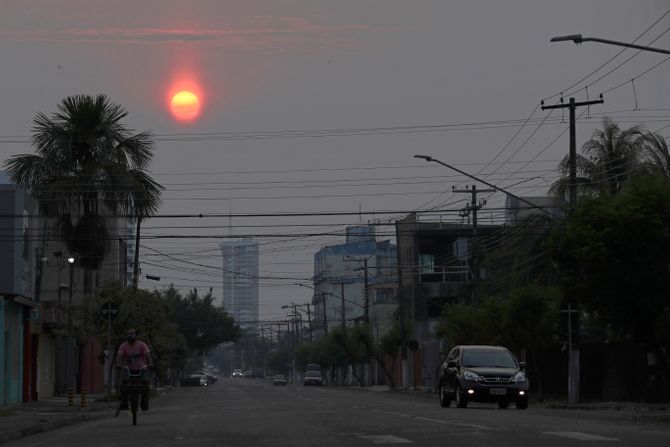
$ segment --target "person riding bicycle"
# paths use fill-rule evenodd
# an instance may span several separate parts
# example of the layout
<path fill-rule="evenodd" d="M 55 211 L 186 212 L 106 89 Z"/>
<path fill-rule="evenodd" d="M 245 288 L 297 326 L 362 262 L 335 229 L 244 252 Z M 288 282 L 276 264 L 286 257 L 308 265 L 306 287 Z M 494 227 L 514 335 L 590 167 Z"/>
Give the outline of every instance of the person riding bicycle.
<path fill-rule="evenodd" d="M 136 339 L 136 330 L 131 328 L 126 332 L 126 340 L 119 347 L 117 354 L 117 367 L 127 366 L 129 375 L 134 375 L 142 373 L 142 379 L 148 382 L 148 373 L 147 369 L 151 367 L 152 363 L 151 353 L 147 344 L 141 341 Z M 144 412 L 148 410 L 149 393 L 148 388 L 142 391 L 141 400 L 141 408 Z M 121 390 L 121 409 L 128 409 L 128 395 L 127 390 L 122 385 Z"/>

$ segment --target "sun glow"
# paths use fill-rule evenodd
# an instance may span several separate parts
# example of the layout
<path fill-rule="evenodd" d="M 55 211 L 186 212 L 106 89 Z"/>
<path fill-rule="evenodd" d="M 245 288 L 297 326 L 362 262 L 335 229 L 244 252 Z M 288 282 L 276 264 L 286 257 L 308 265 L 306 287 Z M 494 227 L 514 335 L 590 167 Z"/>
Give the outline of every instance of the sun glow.
<path fill-rule="evenodd" d="M 187 122 L 195 120 L 200 114 L 200 109 L 201 109 L 199 97 L 194 93 L 187 90 L 183 90 L 173 95 L 170 102 L 170 109 L 174 118 L 180 121 Z"/>

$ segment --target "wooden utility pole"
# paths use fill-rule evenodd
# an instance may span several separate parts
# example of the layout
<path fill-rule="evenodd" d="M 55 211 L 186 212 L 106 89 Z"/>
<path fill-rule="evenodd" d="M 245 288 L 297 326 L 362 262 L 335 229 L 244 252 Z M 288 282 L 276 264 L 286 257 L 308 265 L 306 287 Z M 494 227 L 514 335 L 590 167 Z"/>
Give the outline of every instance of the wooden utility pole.
<path fill-rule="evenodd" d="M 495 189 L 488 189 L 478 190 L 475 184 L 472 187 L 461 190 L 452 187 L 453 193 L 468 193 L 472 196 L 471 201 L 461 212 L 462 216 L 472 214 L 472 222 L 471 251 L 473 288 L 472 293 L 473 305 L 478 305 L 479 299 L 479 249 L 477 223 L 477 211 L 485 205 L 486 201 L 477 202 L 477 193 L 492 193 L 496 191 Z"/>

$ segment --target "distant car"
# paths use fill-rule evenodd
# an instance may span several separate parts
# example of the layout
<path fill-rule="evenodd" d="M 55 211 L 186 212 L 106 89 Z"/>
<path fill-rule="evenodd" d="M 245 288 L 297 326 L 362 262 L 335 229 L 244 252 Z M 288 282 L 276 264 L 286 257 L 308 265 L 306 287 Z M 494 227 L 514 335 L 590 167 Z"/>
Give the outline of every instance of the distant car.
<path fill-rule="evenodd" d="M 242 378 L 243 376 L 242 370 L 240 369 L 234 369 L 232 374 L 232 378 Z"/>
<path fill-rule="evenodd" d="M 202 371 L 197 371 L 190 374 L 183 376 L 180 380 L 180 386 L 208 386 L 208 382 L 207 377 Z"/>
<path fill-rule="evenodd" d="M 525 364 L 518 361 L 506 347 L 496 346 L 465 345 L 454 347 L 440 367 L 439 388 L 438 387 L 441 407 L 449 407 L 453 399 L 458 407 L 465 408 L 469 401 L 497 403 L 500 409 L 506 409 L 512 401 L 518 409 L 527 409 L 529 401 L 529 382 L 524 372 Z"/>
<path fill-rule="evenodd" d="M 320 371 L 306 371 L 303 380 L 303 384 L 304 386 L 313 385 L 322 386 L 323 382 L 322 376 Z"/>
<path fill-rule="evenodd" d="M 287 379 L 285 375 L 275 375 L 272 377 L 273 385 L 287 385 Z"/>

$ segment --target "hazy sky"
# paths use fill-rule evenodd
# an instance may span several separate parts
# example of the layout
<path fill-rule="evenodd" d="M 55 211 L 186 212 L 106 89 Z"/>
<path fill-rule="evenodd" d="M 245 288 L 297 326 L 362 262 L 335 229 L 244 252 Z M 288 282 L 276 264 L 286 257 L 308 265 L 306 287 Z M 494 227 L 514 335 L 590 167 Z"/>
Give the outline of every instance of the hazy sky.
<path fill-rule="evenodd" d="M 270 320 L 286 314 L 280 307 L 289 301 L 308 302 L 312 291 L 292 284 L 310 281 L 314 253 L 324 245 L 341 243 L 343 225 L 398 217 L 381 211 L 408 211 L 435 207 L 444 210 L 443 221 L 458 221 L 457 210 L 468 196 L 451 194 L 451 186 L 463 187 L 472 183 L 442 167 L 411 158 L 416 153 L 429 154 L 467 170 L 522 195 L 542 195 L 556 176 L 556 164 L 567 153 L 568 137 L 560 110 L 550 114 L 537 109 L 542 98 L 555 104 L 562 90 L 582 100 L 604 93 L 605 105 L 579 111 L 578 144 L 584 141 L 606 114 L 625 126 L 640 122 L 668 137 L 670 129 L 670 61 L 642 74 L 666 58 L 660 54 L 642 53 L 624 62 L 636 52 L 628 50 L 586 80 L 572 86 L 618 53 L 621 48 L 599 44 L 549 43 L 551 36 L 574 33 L 631 42 L 647 30 L 638 42 L 670 48 L 668 0 L 427 1 L 361 0 L 306 1 L 292 0 L 196 1 L 0 0 L 0 93 L 4 106 L 0 115 L 0 163 L 15 153 L 33 152 L 28 142 L 33 116 L 39 111 L 50 113 L 66 95 L 104 93 L 128 109 L 127 126 L 156 133 L 155 159 L 150 170 L 166 188 L 161 214 L 204 214 L 200 219 L 154 218 L 144 225 L 143 273 L 162 276 L 161 283 L 142 280 L 143 287 L 214 287 L 215 296 L 221 296 L 221 257 L 217 246 L 221 235 L 257 235 L 261 244 L 261 314 Z M 188 125 L 177 123 L 168 112 L 169 95 L 185 85 L 199 93 L 203 106 L 200 119 Z M 375 215 L 281 218 L 276 213 L 353 212 L 379 212 Z M 499 217 L 503 197 L 499 193 L 488 198 L 489 217 Z M 271 214 L 267 217 L 225 217 L 231 212 Z M 380 234 L 392 231 L 392 226 L 379 226 Z"/>

